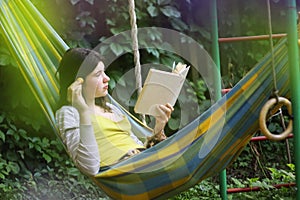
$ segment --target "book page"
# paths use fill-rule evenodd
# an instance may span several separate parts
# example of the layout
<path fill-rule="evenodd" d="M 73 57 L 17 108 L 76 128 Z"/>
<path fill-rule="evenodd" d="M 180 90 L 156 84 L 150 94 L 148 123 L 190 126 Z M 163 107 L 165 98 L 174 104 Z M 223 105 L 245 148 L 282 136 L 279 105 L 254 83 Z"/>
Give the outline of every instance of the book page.
<path fill-rule="evenodd" d="M 188 72 L 189 66 L 179 74 L 170 72 L 162 71 L 163 70 L 150 69 L 148 74 L 141 92 L 139 96 L 136 104 L 134 110 L 137 113 L 150 115 L 155 116 L 159 115 L 157 110 L 159 105 L 164 105 L 170 103 L 173 107 L 176 102 L 184 82 Z"/>

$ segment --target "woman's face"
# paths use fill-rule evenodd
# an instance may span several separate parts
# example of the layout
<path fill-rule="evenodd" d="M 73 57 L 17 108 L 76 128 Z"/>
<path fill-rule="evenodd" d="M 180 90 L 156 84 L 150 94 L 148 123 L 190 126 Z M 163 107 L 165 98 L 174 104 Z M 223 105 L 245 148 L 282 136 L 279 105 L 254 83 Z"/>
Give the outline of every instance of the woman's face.
<path fill-rule="evenodd" d="M 86 76 L 83 86 L 83 91 L 85 96 L 87 97 L 94 98 L 106 96 L 108 93 L 108 83 L 110 79 L 105 73 L 104 70 L 104 63 L 100 61 L 95 68 L 90 74 Z"/>

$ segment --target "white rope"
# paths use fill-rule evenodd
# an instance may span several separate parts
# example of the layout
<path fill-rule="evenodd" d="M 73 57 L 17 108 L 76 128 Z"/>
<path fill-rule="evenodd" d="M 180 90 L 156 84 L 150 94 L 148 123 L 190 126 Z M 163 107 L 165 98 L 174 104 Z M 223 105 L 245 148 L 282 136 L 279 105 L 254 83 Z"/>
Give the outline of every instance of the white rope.
<path fill-rule="evenodd" d="M 140 58 L 138 40 L 138 34 L 135 9 L 135 4 L 134 0 L 128 0 L 129 4 L 129 9 L 130 19 L 131 29 L 132 47 L 134 56 L 135 72 L 136 83 L 136 87 L 138 94 L 139 95 L 140 95 L 142 88 L 141 66 L 140 62 Z M 146 124 L 145 115 L 141 115 L 143 124 Z"/>
<path fill-rule="evenodd" d="M 267 0 L 267 4 L 268 18 L 269 37 L 269 40 L 271 52 L 271 63 L 272 67 L 273 83 L 273 87 L 275 95 L 277 95 L 277 89 L 278 91 L 277 87 L 276 72 L 275 68 L 274 53 L 273 41 L 272 34 L 272 26 L 271 11 L 270 0 Z"/>
<path fill-rule="evenodd" d="M 128 0 L 129 2 L 129 10 L 131 27 L 131 31 L 132 45 L 134 57 L 135 71 L 136 83 L 136 87 L 138 91 L 138 94 L 140 94 L 142 87 L 141 68 L 140 62 L 140 58 L 138 42 L 138 33 L 136 20 L 135 5 L 134 0 Z"/>

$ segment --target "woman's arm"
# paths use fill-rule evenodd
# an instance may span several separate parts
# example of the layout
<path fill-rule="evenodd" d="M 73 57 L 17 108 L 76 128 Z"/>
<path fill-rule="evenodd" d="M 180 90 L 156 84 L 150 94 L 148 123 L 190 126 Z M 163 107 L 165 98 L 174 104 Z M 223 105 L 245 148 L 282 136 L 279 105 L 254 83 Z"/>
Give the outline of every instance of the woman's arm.
<path fill-rule="evenodd" d="M 56 120 L 60 135 L 64 144 L 66 145 L 68 153 L 77 167 L 84 173 L 88 175 L 94 175 L 98 173 L 100 166 L 100 157 L 99 153 L 98 148 L 94 134 L 93 128 L 91 124 L 81 124 L 79 118 L 85 116 L 79 115 L 78 111 L 73 107 L 69 106 L 65 106 L 56 112 Z"/>
<path fill-rule="evenodd" d="M 155 126 L 153 130 L 153 136 L 149 137 L 146 142 L 145 144 L 146 148 L 153 146 L 161 141 L 165 140 L 167 138 L 164 132 L 165 125 L 166 125 L 169 120 L 171 116 L 171 114 L 174 110 L 173 106 L 169 103 L 165 105 L 158 105 L 159 115 L 155 116 Z"/>

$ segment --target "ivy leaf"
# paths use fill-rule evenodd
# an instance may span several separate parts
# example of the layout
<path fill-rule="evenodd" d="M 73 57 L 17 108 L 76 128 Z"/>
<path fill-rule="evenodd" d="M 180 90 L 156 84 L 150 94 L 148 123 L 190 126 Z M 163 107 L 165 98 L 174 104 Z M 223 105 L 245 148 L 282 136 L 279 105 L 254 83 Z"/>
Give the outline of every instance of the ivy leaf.
<path fill-rule="evenodd" d="M 80 173 L 78 169 L 76 168 L 68 168 L 67 170 L 67 174 L 75 176 L 78 176 Z"/>
<path fill-rule="evenodd" d="M 43 155 L 43 158 L 48 162 L 46 163 L 50 163 L 52 159 L 48 154 L 43 153 L 42 157 Z"/>
<path fill-rule="evenodd" d="M 8 165 L 10 170 L 15 174 L 19 173 L 20 169 L 19 165 L 17 163 L 13 162 L 9 162 L 8 164 L 10 165 Z"/>
<path fill-rule="evenodd" d="M 153 48 L 147 48 L 147 52 L 155 56 L 155 57 L 159 58 L 160 54 L 158 50 Z"/>
<path fill-rule="evenodd" d="M 163 14 L 168 17 L 171 17 L 178 18 L 182 15 L 181 14 L 175 7 L 170 6 L 166 6 L 162 8 L 160 8 L 160 9 Z"/>
<path fill-rule="evenodd" d="M 70 0 L 71 4 L 73 5 L 77 4 L 80 0 Z"/>
<path fill-rule="evenodd" d="M 0 179 L 4 179 L 3 180 L 5 179 L 5 175 L 2 173 L 0 173 Z M 0 186 L 0 188 L 5 188 L 3 187 L 7 186 L 1 183 Z"/>
<path fill-rule="evenodd" d="M 147 7 L 147 10 L 151 17 L 155 17 L 158 16 L 158 11 L 156 7 L 152 5 L 151 5 Z"/>
<path fill-rule="evenodd" d="M 11 129 L 8 129 L 6 133 L 8 135 L 14 135 L 15 131 Z"/>
<path fill-rule="evenodd" d="M 4 123 L 3 122 L 5 118 L 5 115 L 3 114 L 1 114 L 0 117 L 0 123 Z"/>
<path fill-rule="evenodd" d="M 5 141 L 5 135 L 0 129 L 0 138 L 4 143 Z"/>
<path fill-rule="evenodd" d="M 10 57 L 7 55 L 2 54 L 2 56 L 0 53 L 0 65 L 4 66 L 10 64 Z"/>
<path fill-rule="evenodd" d="M 293 164 L 287 164 L 287 165 L 293 172 L 295 169 L 295 165 Z"/>
<path fill-rule="evenodd" d="M 18 133 L 22 138 L 26 138 L 27 136 L 26 137 L 27 132 L 23 129 L 19 129 L 18 132 Z"/>
<path fill-rule="evenodd" d="M 117 43 L 111 43 L 110 46 L 111 49 L 116 56 L 118 56 L 122 54 L 123 53 L 123 49 L 122 49 L 121 45 L 120 45 Z"/>
<path fill-rule="evenodd" d="M 25 159 L 24 152 L 23 150 L 18 150 L 20 151 L 17 151 L 22 159 Z"/>
<path fill-rule="evenodd" d="M 172 26 L 176 29 L 179 30 L 187 30 L 188 28 L 188 26 L 182 21 L 180 19 L 172 18 L 171 21 Z"/>
<path fill-rule="evenodd" d="M 88 24 L 93 28 L 95 28 L 95 23 L 98 21 L 94 19 L 95 18 L 89 17 L 86 19 L 87 24 Z"/>
<path fill-rule="evenodd" d="M 171 118 L 168 123 L 168 127 L 172 130 L 174 130 L 178 129 L 178 125 L 180 121 L 179 122 L 179 118 L 175 119 L 176 118 Z"/>
<path fill-rule="evenodd" d="M 157 0 L 158 5 L 166 5 L 171 3 L 171 0 Z"/>
<path fill-rule="evenodd" d="M 42 150 L 40 146 L 38 145 L 34 145 L 35 149 L 39 152 L 43 151 Z"/>
<path fill-rule="evenodd" d="M 99 49 L 99 52 L 103 55 L 105 55 L 106 54 L 109 47 L 108 45 L 101 45 Z"/>
<path fill-rule="evenodd" d="M 116 85 L 116 81 L 115 80 L 111 78 L 108 84 L 109 84 L 109 88 L 112 89 L 114 89 Z"/>
<path fill-rule="evenodd" d="M 94 5 L 94 0 L 84 0 L 87 2 L 91 5 Z"/>
<path fill-rule="evenodd" d="M 13 151 L 9 151 L 9 153 L 8 151 L 6 155 L 7 157 L 8 159 L 9 157 L 9 161 L 10 163 L 14 162 L 18 162 L 19 158 L 17 154 L 15 154 L 17 153 Z"/>
<path fill-rule="evenodd" d="M 268 126 L 268 129 L 271 131 L 269 132 L 274 132 L 278 129 L 277 128 L 276 124 L 272 123 L 271 122 Z"/>
<path fill-rule="evenodd" d="M 118 79 L 117 84 L 122 86 L 126 86 L 126 83 L 124 79 L 123 78 L 119 78 L 121 79 Z"/>
<path fill-rule="evenodd" d="M 33 143 L 29 143 L 28 145 L 29 149 L 31 149 L 35 146 L 34 145 Z"/>
<path fill-rule="evenodd" d="M 110 19 L 106 19 L 106 24 L 108 25 L 115 26 L 116 24 L 115 20 Z"/>

